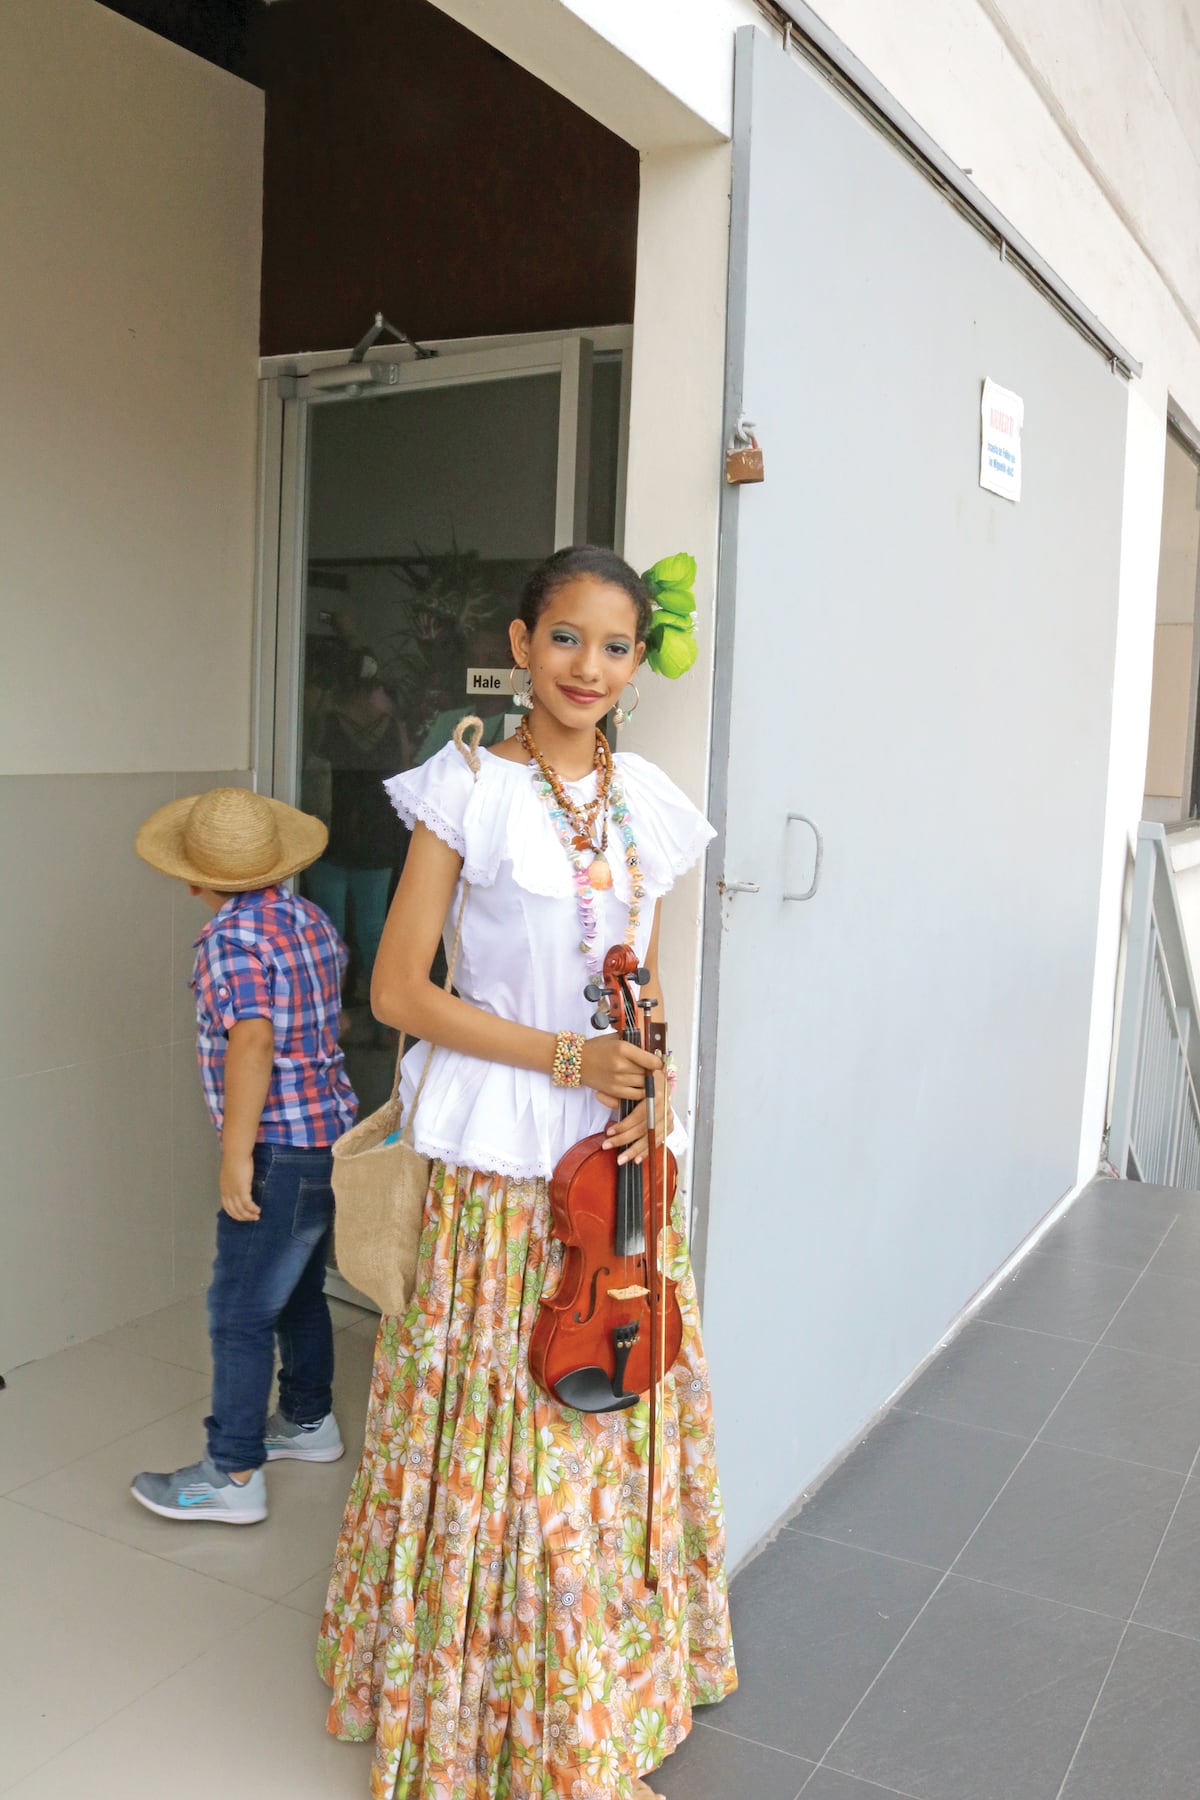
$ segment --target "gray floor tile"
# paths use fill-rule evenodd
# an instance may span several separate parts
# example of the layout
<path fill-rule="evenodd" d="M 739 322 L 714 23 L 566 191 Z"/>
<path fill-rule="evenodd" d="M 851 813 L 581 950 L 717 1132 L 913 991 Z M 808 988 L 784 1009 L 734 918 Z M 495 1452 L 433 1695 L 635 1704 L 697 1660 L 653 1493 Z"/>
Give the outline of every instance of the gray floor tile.
<path fill-rule="evenodd" d="M 1026 1448 L 1020 1439 L 897 1410 L 880 1422 L 865 1443 L 827 1480 L 801 1512 L 789 1522 L 796 1529 L 948 1570 Z"/>
<path fill-rule="evenodd" d="M 1178 1509 L 1170 1524 L 1134 1616 L 1137 1623 L 1200 1639 L 1200 1482 L 1194 1479 L 1187 1484 Z"/>
<path fill-rule="evenodd" d="M 1200 1444 L 1200 1384 L 1194 1367 L 1102 1345 L 1096 1347 L 1070 1390 L 1040 1434 L 1043 1441 L 1187 1473 Z"/>
<path fill-rule="evenodd" d="M 954 1568 L 956 1572 L 1006 1587 L 1127 1619 L 1139 1595 L 1182 1487 L 1179 1475 L 1036 1442 L 1015 1473 Z"/>
<path fill-rule="evenodd" d="M 1069 1254 L 1080 1259 L 1141 1271 L 1158 1249 L 1179 1212 L 1176 1200 L 1162 1190 L 1144 1188 L 1141 1183 L 1108 1183 L 1083 1195 L 1050 1232 L 1039 1241 L 1038 1248 L 1042 1254 Z"/>
<path fill-rule="evenodd" d="M 878 1784 L 863 1782 L 827 1767 L 817 1769 L 804 1789 L 802 1800 L 888 1800 L 899 1791 L 882 1787 Z"/>
<path fill-rule="evenodd" d="M 1124 1628 L 1119 1622 L 1033 1598 L 970 1583 L 951 1576 L 920 1618 L 826 1759 L 835 1768 L 929 1800 L 1051 1800 L 1058 1790 Z"/>
<path fill-rule="evenodd" d="M 697 1719 L 688 1738 L 648 1779 L 656 1792 L 665 1796 L 679 1796 L 681 1800 L 727 1800 L 734 1792 L 754 1796 L 754 1800 L 795 1800 L 813 1771 L 813 1763 L 706 1727 Z"/>
<path fill-rule="evenodd" d="M 1105 1333 L 1103 1342 L 1119 1347 L 1200 1365 L 1200 1295 L 1194 1282 L 1148 1271 L 1141 1276 Z"/>
<path fill-rule="evenodd" d="M 1078 1372 L 1088 1352 L 1087 1344 L 979 1320 L 971 1321 L 903 1396 L 899 1406 L 906 1412 L 924 1414 L 1032 1439 L 1042 1426 Z"/>
<path fill-rule="evenodd" d="M 1033 1250 L 984 1305 L 978 1316 L 995 1322 L 1097 1343 L 1137 1278 L 1135 1271 Z"/>
<path fill-rule="evenodd" d="M 739 1676 L 739 1689 L 706 1717 L 716 1729 L 818 1761 L 940 1579 L 937 1572 L 787 1530 L 735 1579 L 732 1590 L 732 1611 Z"/>
<path fill-rule="evenodd" d="M 1084 1737 L 1062 1795 L 1070 1800 L 1195 1800 L 1200 1766 L 1200 1713 L 1195 1700 L 1200 1688 L 1200 1643 L 1131 1626 Z"/>
<path fill-rule="evenodd" d="M 1200 1218 L 1200 1192 L 1153 1183 L 1119 1183 L 1111 1178 L 1097 1177 L 1086 1191 L 1102 1195 L 1118 1193 L 1124 1185 L 1136 1198 L 1136 1203 L 1146 1209 L 1157 1207 L 1173 1215 Z"/>
<path fill-rule="evenodd" d="M 1200 1217 L 1190 1212 L 1180 1216 L 1171 1227 L 1149 1266 L 1150 1272 L 1200 1284 Z"/>

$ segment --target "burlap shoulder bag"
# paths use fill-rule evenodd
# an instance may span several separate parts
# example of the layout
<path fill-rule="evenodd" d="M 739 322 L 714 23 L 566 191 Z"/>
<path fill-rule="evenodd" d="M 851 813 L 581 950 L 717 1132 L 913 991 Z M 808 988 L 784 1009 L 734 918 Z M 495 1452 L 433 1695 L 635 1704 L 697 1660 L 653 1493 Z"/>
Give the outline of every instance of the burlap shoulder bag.
<path fill-rule="evenodd" d="M 425 1201 L 431 1175 L 431 1159 L 415 1150 L 414 1119 L 434 1051 L 431 1044 L 407 1118 L 403 1124 L 398 1089 L 407 1036 L 401 1035 L 390 1099 L 335 1142 L 332 1149 L 335 1208 L 335 1254 L 339 1270 L 351 1284 L 377 1304 L 385 1315 L 399 1315 L 407 1311 L 415 1278 Z M 462 719 L 454 734 L 456 744 L 477 777 L 480 763 L 476 752 L 483 727 L 478 717 Z M 464 880 L 445 986 L 450 991 L 457 961 L 468 889 Z"/>

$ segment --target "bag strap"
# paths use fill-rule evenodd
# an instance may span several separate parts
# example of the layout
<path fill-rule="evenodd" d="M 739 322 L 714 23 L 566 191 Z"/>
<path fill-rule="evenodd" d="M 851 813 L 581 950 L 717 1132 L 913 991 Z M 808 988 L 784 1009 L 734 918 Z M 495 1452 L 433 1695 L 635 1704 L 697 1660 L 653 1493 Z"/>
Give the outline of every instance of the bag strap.
<path fill-rule="evenodd" d="M 478 751 L 484 728 L 482 720 L 472 714 L 460 720 L 454 731 L 453 740 L 477 780 L 480 766 Z M 465 910 L 470 884 L 464 879 L 444 988 L 447 993 L 451 991 L 460 948 Z M 428 1076 L 435 1046 L 431 1044 L 410 1106 L 408 1119 L 402 1126 L 401 1141 L 411 1145 L 413 1140 L 415 1113 Z M 402 1032 L 398 1047 L 392 1089 L 393 1096 L 398 1098 L 401 1067 L 407 1044 L 407 1034 Z"/>

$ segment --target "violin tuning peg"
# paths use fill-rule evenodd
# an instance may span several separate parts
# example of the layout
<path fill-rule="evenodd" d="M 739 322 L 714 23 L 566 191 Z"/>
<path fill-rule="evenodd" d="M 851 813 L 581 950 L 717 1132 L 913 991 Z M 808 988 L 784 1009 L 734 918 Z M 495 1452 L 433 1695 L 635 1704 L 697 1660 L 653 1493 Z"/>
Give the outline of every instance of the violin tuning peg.
<path fill-rule="evenodd" d="M 596 1003 L 605 998 L 605 990 L 603 986 L 594 982 L 589 982 L 584 990 L 584 996 L 589 1002 Z"/>
<path fill-rule="evenodd" d="M 642 986 L 646 985 L 651 979 L 651 974 L 648 968 L 639 967 L 634 978 L 637 985 Z"/>
<path fill-rule="evenodd" d="M 594 1029 L 601 1031 L 606 1030 L 610 1024 L 610 1020 L 607 1010 L 598 1009 L 592 1014 L 591 1023 Z"/>

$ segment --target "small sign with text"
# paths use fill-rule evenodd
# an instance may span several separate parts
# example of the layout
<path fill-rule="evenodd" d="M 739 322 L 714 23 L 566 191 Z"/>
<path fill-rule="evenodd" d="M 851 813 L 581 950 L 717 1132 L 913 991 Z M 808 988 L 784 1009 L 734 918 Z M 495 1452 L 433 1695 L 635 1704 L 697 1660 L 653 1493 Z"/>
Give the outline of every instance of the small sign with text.
<path fill-rule="evenodd" d="M 469 696 L 497 696 L 510 693 L 509 670 L 504 668 L 468 668 L 466 672 L 466 691 Z"/>
<path fill-rule="evenodd" d="M 981 408 L 981 443 L 980 486 L 1016 503 L 1021 497 L 1022 475 L 1021 435 L 1023 426 L 1024 403 L 1022 397 L 986 378 L 983 384 Z"/>

